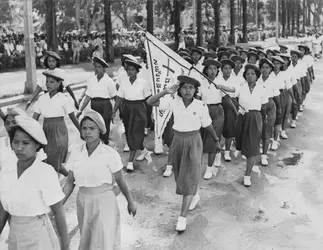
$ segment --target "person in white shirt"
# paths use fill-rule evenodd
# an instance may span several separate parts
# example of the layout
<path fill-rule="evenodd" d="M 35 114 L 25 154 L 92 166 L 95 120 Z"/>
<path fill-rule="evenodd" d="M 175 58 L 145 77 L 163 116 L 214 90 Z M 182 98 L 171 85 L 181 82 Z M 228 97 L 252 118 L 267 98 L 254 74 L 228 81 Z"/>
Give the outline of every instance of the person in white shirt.
<path fill-rule="evenodd" d="M 109 65 L 106 61 L 101 58 L 97 57 L 93 57 L 93 61 L 95 73 L 95 75 L 89 80 L 85 94 L 86 96 L 82 106 L 79 112 L 76 117 L 79 118 L 79 117 L 90 101 L 91 101 L 91 108 L 99 113 L 104 119 L 107 132 L 106 134 L 102 134 L 101 138 L 104 144 L 109 145 L 110 130 L 110 126 L 112 115 L 113 110 L 111 100 L 115 98 L 117 93 L 116 85 L 112 79 L 104 72 Z"/>
<path fill-rule="evenodd" d="M 282 129 L 280 137 L 283 139 L 288 139 L 288 134 L 287 136 L 286 129 L 288 125 L 289 127 L 289 120 L 292 110 L 292 105 L 296 105 L 297 107 L 297 102 L 296 102 L 293 89 L 297 81 L 295 77 L 292 72 L 292 69 L 289 67 L 291 63 L 291 59 L 290 61 L 291 56 L 288 54 L 280 54 L 280 56 L 284 61 L 283 67 L 282 69 L 282 73 L 285 74 L 286 78 L 285 82 L 285 86 L 288 91 L 290 98 L 284 97 L 288 100 L 286 105 L 285 112 L 282 108 L 282 118 L 283 116 L 282 123 Z"/>
<path fill-rule="evenodd" d="M 261 163 L 264 167 L 268 165 L 268 159 L 267 154 L 269 147 L 270 142 L 270 138 L 272 138 L 274 130 L 275 120 L 276 122 L 276 116 L 278 116 L 278 119 L 281 119 L 280 91 L 274 79 L 271 75 L 274 69 L 274 65 L 272 63 L 269 59 L 261 59 L 259 62 L 261 73 L 261 77 L 258 79 L 257 84 L 263 85 L 267 93 L 268 103 L 266 104 L 267 122 L 266 126 L 263 127 L 262 136 L 262 146 L 263 146 L 261 158 Z"/>
<path fill-rule="evenodd" d="M 248 51 L 247 58 L 247 63 L 250 64 L 256 65 L 256 64 L 259 59 L 259 57 L 257 53 L 252 51 L 250 51 L 249 53 Z"/>
<path fill-rule="evenodd" d="M 224 93 L 220 90 L 223 89 L 227 91 L 234 92 L 235 88 L 232 86 L 221 84 L 217 77 L 217 76 L 222 65 L 221 63 L 215 60 L 211 59 L 204 61 L 204 65 L 203 74 L 207 76 L 210 79 L 205 79 L 202 83 L 198 94 L 203 102 L 208 106 L 209 114 L 212 120 L 212 125 L 216 134 L 218 138 L 221 138 L 222 133 L 225 120 L 225 113 L 222 106 L 222 98 L 224 97 Z M 214 174 L 215 177 L 221 164 L 221 152 L 216 154 L 216 144 L 206 129 L 202 129 L 203 153 L 208 153 L 208 164 L 204 176 L 205 180 L 211 179 Z"/>
<path fill-rule="evenodd" d="M 135 61 L 129 59 L 125 59 L 125 63 L 128 65 L 126 69 L 128 76 L 119 88 L 117 95 L 113 113 L 113 117 L 114 117 L 121 104 L 123 109 L 122 113 L 123 121 L 125 128 L 126 139 L 130 149 L 129 160 L 127 166 L 128 171 L 133 171 L 134 169 L 133 163 L 137 150 L 141 150 L 140 155 L 135 159 L 141 161 L 148 157 L 149 152 L 143 145 L 145 134 L 145 129 L 147 122 L 147 110 L 145 102 L 148 97 L 151 96 L 151 92 L 150 87 L 148 83 L 145 79 L 139 78 L 137 76 L 141 67 L 139 63 Z"/>
<path fill-rule="evenodd" d="M 224 96 L 223 95 L 222 104 L 224 111 L 224 121 L 223 130 L 222 134 L 225 139 L 225 145 L 224 160 L 228 162 L 231 161 L 230 151 L 232 142 L 235 134 L 235 126 L 238 112 L 236 107 L 231 98 L 235 98 L 235 93 L 230 93 Z M 234 62 L 230 60 L 222 60 L 221 63 L 222 64 L 221 69 L 222 74 L 218 78 L 218 84 L 229 87 L 229 88 L 233 88 L 233 92 L 235 91 L 235 87 L 239 85 L 239 79 L 232 74 L 232 70 L 235 66 Z"/>
<path fill-rule="evenodd" d="M 69 140 L 67 127 L 64 119 L 66 115 L 68 115 L 76 128 L 80 131 L 79 123 L 76 117 L 75 117 L 73 104 L 71 98 L 66 96 L 62 91 L 63 87 L 61 82 L 65 80 L 59 71 L 46 71 L 42 73 L 47 77 L 46 84 L 48 92 L 41 96 L 35 104 L 33 118 L 37 121 L 41 115 L 44 119 L 43 127 L 48 143 L 45 148 L 45 152 L 47 155 L 47 163 L 53 166 L 56 171 L 67 177 L 68 172 L 63 168 L 61 168 L 61 163 L 65 162 L 68 150 L 68 142 Z"/>
<path fill-rule="evenodd" d="M 231 59 L 235 64 L 235 66 L 233 70 L 234 75 L 240 79 L 238 80 L 242 80 L 243 78 L 244 67 L 245 59 L 244 59 L 240 56 L 234 55 L 236 56 L 232 56 Z"/>
<path fill-rule="evenodd" d="M 98 249 L 112 250 L 121 249 L 121 239 L 120 216 L 118 204 L 113 189 L 113 181 L 115 180 L 128 203 L 128 212 L 135 217 L 137 209 L 123 175 L 123 165 L 119 153 L 112 148 L 102 143 L 100 139 L 101 134 L 106 134 L 105 121 L 99 113 L 93 110 L 89 110 L 85 112 L 83 119 L 80 121 L 82 137 L 85 142 L 77 147 L 72 151 L 66 166 L 69 171 L 68 177 L 63 188 L 65 195 L 64 204 L 74 189 L 75 185 L 79 187 L 76 203 L 78 223 L 80 230 L 80 241 L 79 250 Z"/>
<path fill-rule="evenodd" d="M 46 137 L 39 123 L 28 116 L 15 116 L 16 126 L 11 129 L 10 136 L 11 146 L 18 159 L 4 165 L 0 172 L 0 235 L 10 215 L 8 246 L 9 249 L 16 250 L 20 249 L 47 250 L 69 249 L 69 242 L 66 223 L 63 206 L 61 201 L 64 197 L 57 174 L 51 166 L 41 161 L 37 158 L 37 152 L 47 144 Z M 48 216 L 49 211 L 53 212 L 56 226 L 61 243 L 59 241 Z"/>
<path fill-rule="evenodd" d="M 57 53 L 52 51 L 48 51 L 46 57 L 44 61 L 44 65 L 46 69 L 51 71 L 55 70 L 60 72 L 60 75 L 64 75 L 64 82 L 63 87 L 65 87 L 67 91 L 70 95 L 74 101 L 75 108 L 78 109 L 79 105 L 71 88 L 69 85 L 70 85 L 69 77 L 66 75 L 64 70 L 60 69 L 60 62 L 61 58 L 60 57 Z M 46 85 L 46 77 L 42 76 L 37 83 L 37 86 L 32 95 L 29 101 L 27 102 L 26 109 L 26 111 L 29 107 L 34 101 L 41 91 L 45 91 L 46 92 L 48 91 Z"/>
<path fill-rule="evenodd" d="M 193 60 L 194 63 L 192 64 L 200 71 L 202 71 L 203 67 L 201 63 L 201 59 L 203 55 L 203 51 L 200 48 L 194 47 L 192 48 L 191 49 L 191 56 Z"/>
<path fill-rule="evenodd" d="M 267 120 L 266 104 L 268 101 L 266 90 L 262 84 L 257 84 L 257 80 L 260 78 L 261 73 L 258 67 L 252 64 L 246 64 L 243 76 L 246 82 L 237 87 L 236 94 L 239 100 L 239 104 L 244 108 L 240 108 L 237 120 L 235 137 L 236 141 L 236 148 L 241 151 L 241 154 L 247 158 L 246 170 L 244 180 L 244 186 L 251 186 L 251 180 L 250 176 L 254 165 L 260 152 L 260 143 L 263 126 L 266 126 Z"/>
<path fill-rule="evenodd" d="M 292 105 L 292 117 L 291 128 L 296 128 L 297 125 L 296 122 L 298 112 L 300 111 L 303 100 L 302 95 L 302 78 L 304 75 L 304 69 L 302 65 L 298 63 L 298 62 L 301 57 L 301 52 L 298 50 L 291 50 L 290 52 L 291 56 L 291 60 L 292 62 L 289 68 L 296 80 L 296 82 L 293 86 L 294 97 L 295 97 L 296 102 L 297 103 Z"/>
<path fill-rule="evenodd" d="M 302 102 L 299 109 L 300 112 L 303 112 L 304 108 L 304 104 L 303 104 L 310 89 L 310 83 L 311 79 L 309 73 L 309 68 L 310 66 L 308 61 L 306 57 L 305 56 L 306 51 L 310 49 L 306 46 L 302 45 L 298 45 L 299 51 L 301 52 L 301 56 L 298 61 L 299 68 L 300 66 L 302 70 L 301 72 L 302 74 L 301 78 L 302 98 Z"/>
<path fill-rule="evenodd" d="M 172 159 L 176 184 L 176 194 L 183 196 L 181 213 L 178 219 L 176 231 L 185 231 L 188 211 L 194 209 L 199 201 L 200 197 L 197 191 L 198 189 L 202 165 L 203 144 L 200 132 L 201 127 L 205 128 L 216 143 L 216 153 L 220 152 L 220 146 L 219 139 L 216 135 L 212 123 L 206 104 L 196 98 L 200 84 L 196 79 L 185 75 L 181 75 L 177 78 L 180 84 L 174 84 L 161 92 L 149 98 L 147 102 L 153 106 L 159 106 L 160 109 L 169 109 L 173 111 L 174 117 L 174 136 L 171 148 Z M 167 103 L 160 99 L 167 94 L 175 94 L 177 90 L 177 93 L 171 101 Z"/>
<path fill-rule="evenodd" d="M 280 92 L 280 97 L 281 113 L 280 115 L 279 110 L 276 106 L 276 118 L 274 130 L 274 140 L 272 141 L 271 150 L 278 150 L 279 143 L 278 143 L 282 129 L 282 123 L 290 113 L 292 101 L 292 96 L 291 98 L 290 91 L 292 94 L 292 84 L 289 77 L 286 73 L 286 71 L 282 71 L 285 61 L 279 56 L 273 56 L 272 61 L 274 66 L 274 70 L 271 74 L 273 81 L 276 82 L 277 86 Z"/>

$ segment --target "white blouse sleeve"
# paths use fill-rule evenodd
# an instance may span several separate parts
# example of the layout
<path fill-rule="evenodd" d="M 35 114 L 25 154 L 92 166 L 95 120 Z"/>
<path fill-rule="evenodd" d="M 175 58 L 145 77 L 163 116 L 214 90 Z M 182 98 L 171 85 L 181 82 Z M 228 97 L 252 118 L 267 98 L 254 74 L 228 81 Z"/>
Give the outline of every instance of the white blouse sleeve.
<path fill-rule="evenodd" d="M 48 206 L 51 206 L 61 201 L 65 196 L 60 185 L 60 184 L 57 173 L 55 171 L 52 166 L 49 165 L 44 163 L 43 169 L 42 178 L 39 179 L 40 183 L 40 189 L 44 203 Z"/>
<path fill-rule="evenodd" d="M 143 89 L 143 93 L 145 98 L 149 97 L 150 95 L 151 97 L 151 90 L 149 85 L 147 81 L 145 80 L 143 80 L 143 86 L 144 84 Z"/>
<path fill-rule="evenodd" d="M 64 96 L 65 98 L 63 105 L 64 105 L 64 109 L 67 115 L 68 113 L 68 115 L 74 112 L 74 107 L 73 102 L 71 97 Z"/>
<path fill-rule="evenodd" d="M 204 129 L 205 128 L 211 125 L 212 124 L 212 120 L 209 114 L 209 111 L 206 105 L 203 103 L 201 106 L 201 115 L 200 117 L 201 121 L 201 125 Z"/>
<path fill-rule="evenodd" d="M 124 90 L 124 86 L 125 85 L 121 84 L 117 92 L 117 96 L 121 97 L 119 98 L 124 98 L 125 96 Z"/>
<path fill-rule="evenodd" d="M 87 84 L 87 88 L 85 94 L 91 98 L 92 98 L 93 94 L 92 96 L 92 88 L 91 90 L 92 82 L 92 78 L 88 80 Z"/>
<path fill-rule="evenodd" d="M 171 99 L 163 97 L 163 99 L 162 97 L 159 101 L 159 109 L 162 110 L 172 110 L 172 105 L 173 107 L 172 103 L 176 100 L 172 99 Z"/>
<path fill-rule="evenodd" d="M 123 164 L 120 156 L 118 152 L 115 150 L 111 148 L 111 152 L 112 158 L 113 159 L 109 158 L 108 166 L 111 172 L 111 173 L 115 173 L 123 169 Z"/>
<path fill-rule="evenodd" d="M 111 79 L 109 79 L 108 90 L 111 98 L 114 98 L 117 94 L 116 83 Z"/>
<path fill-rule="evenodd" d="M 264 104 L 268 103 L 268 99 L 267 92 L 265 88 L 263 88 L 261 99 L 261 104 Z"/>

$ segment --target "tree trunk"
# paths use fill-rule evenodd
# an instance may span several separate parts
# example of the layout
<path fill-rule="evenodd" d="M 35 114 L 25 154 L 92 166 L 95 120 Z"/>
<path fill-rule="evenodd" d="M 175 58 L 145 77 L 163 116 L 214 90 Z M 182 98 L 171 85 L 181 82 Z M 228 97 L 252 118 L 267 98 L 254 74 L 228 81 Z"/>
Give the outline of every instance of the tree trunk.
<path fill-rule="evenodd" d="M 147 12 L 147 31 L 152 34 L 153 34 L 153 27 L 154 25 L 153 20 L 154 22 L 153 17 L 153 0 L 147 0 L 146 6 Z"/>
<path fill-rule="evenodd" d="M 311 5 L 310 0 L 307 0 L 307 5 L 308 15 L 307 22 L 307 26 L 311 26 Z"/>
<path fill-rule="evenodd" d="M 124 22 L 125 27 L 128 28 L 128 24 L 127 11 L 127 3 L 125 2 L 123 6 L 124 6 L 123 12 Z"/>
<path fill-rule="evenodd" d="M 295 7 L 296 5 L 294 0 L 291 0 L 292 4 L 291 8 L 292 24 L 292 28 L 291 33 L 292 31 L 292 36 L 296 35 L 294 34 L 295 26 Z"/>
<path fill-rule="evenodd" d="M 287 36 L 290 36 L 291 32 L 290 33 L 291 26 L 290 28 L 291 22 L 290 22 L 291 20 L 291 9 L 289 4 L 290 4 L 289 0 L 285 0 L 287 13 Z"/>
<path fill-rule="evenodd" d="M 296 18 L 297 29 L 297 33 L 300 33 L 300 0 L 296 0 L 297 15 Z"/>
<path fill-rule="evenodd" d="M 174 10 L 173 12 L 174 18 L 173 16 L 174 24 L 174 29 L 175 45 L 176 51 L 179 45 L 179 34 L 181 30 L 180 23 L 180 9 L 181 5 L 180 0 L 174 0 L 173 5 Z"/>
<path fill-rule="evenodd" d="M 111 0 L 105 0 L 104 3 L 104 14 L 105 32 L 106 47 L 105 49 L 106 61 L 113 63 L 114 61 L 113 44 L 112 31 L 111 12 Z"/>
<path fill-rule="evenodd" d="M 80 14 L 81 4 L 81 0 L 75 0 L 75 21 L 76 27 L 79 31 L 81 29 L 80 20 Z"/>
<path fill-rule="evenodd" d="M 214 17 L 215 24 L 214 29 L 214 45 L 216 46 L 220 46 L 220 4 L 219 0 L 215 0 L 213 1 Z"/>
<path fill-rule="evenodd" d="M 202 28 L 202 4 L 201 0 L 193 0 L 196 1 L 196 16 L 197 34 L 197 38 L 196 45 L 199 46 L 203 46 Z"/>
<path fill-rule="evenodd" d="M 46 4 L 47 12 L 46 16 L 47 26 L 47 40 L 48 50 L 54 51 L 57 52 L 58 48 L 57 40 L 56 19 L 56 7 L 55 0 L 46 0 Z"/>
<path fill-rule="evenodd" d="M 306 8 L 306 2 L 307 1 L 303 0 L 303 6 L 302 11 L 303 19 L 302 32 L 305 32 L 306 20 L 307 19 L 306 16 L 307 13 Z"/>
<path fill-rule="evenodd" d="M 230 40 L 231 38 L 230 42 L 233 46 L 235 43 L 235 0 L 230 0 Z"/>
<path fill-rule="evenodd" d="M 248 16 L 247 15 L 247 0 L 242 0 L 242 7 L 243 23 L 242 31 L 243 35 L 243 42 L 246 43 L 248 42 L 247 29 Z"/>
<path fill-rule="evenodd" d="M 85 33 L 88 33 L 89 31 L 89 25 L 90 21 L 89 14 L 89 6 L 91 2 L 89 1 L 85 1 L 84 10 L 84 27 Z"/>
<path fill-rule="evenodd" d="M 282 0 L 281 3 L 282 7 L 281 10 L 282 10 L 281 12 L 282 16 L 281 14 L 282 19 L 281 17 L 282 23 L 282 36 L 285 37 L 286 37 L 286 13 L 287 15 L 286 10 L 286 8 L 285 3 L 286 5 L 286 0 Z"/>

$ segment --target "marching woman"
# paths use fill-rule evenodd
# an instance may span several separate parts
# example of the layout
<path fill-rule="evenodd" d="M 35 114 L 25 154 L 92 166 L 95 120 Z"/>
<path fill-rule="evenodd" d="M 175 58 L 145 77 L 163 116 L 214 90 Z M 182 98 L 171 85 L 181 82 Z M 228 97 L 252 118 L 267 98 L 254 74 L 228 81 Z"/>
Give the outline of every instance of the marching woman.
<path fill-rule="evenodd" d="M 203 56 L 203 52 L 200 48 L 194 47 L 192 48 L 191 49 L 191 56 L 193 60 L 194 63 L 193 63 L 196 68 L 201 71 L 202 69 L 202 64 L 201 60 Z"/>
<path fill-rule="evenodd" d="M 286 129 L 289 123 L 290 114 L 292 109 L 292 106 L 295 105 L 297 106 L 297 102 L 296 102 L 293 89 L 295 84 L 297 83 L 295 76 L 292 74 L 291 69 L 289 67 L 291 63 L 290 58 L 291 58 L 289 54 L 280 54 L 280 57 L 284 60 L 283 69 L 283 73 L 287 76 L 285 85 L 288 90 L 290 97 L 287 102 L 287 104 L 285 110 L 286 111 L 282 110 L 282 129 L 280 137 L 283 139 L 288 139 L 288 136 L 286 132 Z M 289 88 L 287 87 L 292 86 Z"/>
<path fill-rule="evenodd" d="M 125 127 L 125 131 L 127 143 L 130 149 L 129 160 L 127 164 L 127 170 L 132 171 L 134 170 L 133 163 L 137 150 L 141 150 L 140 155 L 135 159 L 141 161 L 146 158 L 149 152 L 143 145 L 145 134 L 145 129 L 147 122 L 147 109 L 145 103 L 147 98 L 151 96 L 151 92 L 150 87 L 146 80 L 141 78 L 137 78 L 137 74 L 138 74 L 141 67 L 140 64 L 135 61 L 130 60 L 126 58 L 125 63 L 127 64 L 127 68 L 126 68 L 128 76 L 122 84 L 119 89 L 117 94 L 116 101 L 114 108 L 113 117 L 115 117 L 116 112 L 122 104 L 123 110 L 122 109 L 123 122 Z"/>
<path fill-rule="evenodd" d="M 232 56 L 231 59 L 235 64 L 235 66 L 233 70 L 234 74 L 239 78 L 239 80 L 241 79 L 242 81 L 243 77 L 244 67 L 245 59 L 244 59 L 240 56 L 234 55 L 236 56 Z"/>
<path fill-rule="evenodd" d="M 60 73 L 63 77 L 65 79 L 63 85 L 66 89 L 74 101 L 75 108 L 77 109 L 79 108 L 79 104 L 75 97 L 75 96 L 70 86 L 69 87 L 70 82 L 64 70 L 60 69 L 60 60 L 61 60 L 60 56 L 56 53 L 52 51 L 48 51 L 44 63 L 45 68 L 49 70 L 54 70 Z M 42 76 L 39 80 L 38 84 L 32 95 L 31 99 L 27 102 L 26 109 L 26 111 L 29 107 L 34 101 L 41 91 L 49 92 L 48 91 L 46 83 L 46 77 Z"/>
<path fill-rule="evenodd" d="M 272 60 L 274 67 L 274 71 L 271 75 L 271 76 L 276 83 L 280 93 L 281 114 L 280 115 L 279 110 L 280 109 L 276 108 L 276 118 L 274 130 L 274 139 L 272 143 L 271 148 L 273 150 L 277 150 L 278 148 L 278 140 L 279 140 L 282 129 L 282 124 L 283 122 L 290 113 L 291 109 L 292 99 L 290 92 L 292 92 L 292 84 L 290 80 L 289 81 L 289 77 L 286 73 L 286 71 L 281 71 L 285 62 L 280 56 L 274 56 L 273 55 Z"/>
<path fill-rule="evenodd" d="M 260 143 L 262 132 L 262 127 L 265 126 L 267 121 L 266 116 L 266 104 L 268 100 L 265 88 L 263 85 L 256 83 L 261 74 L 259 68 L 254 65 L 246 64 L 243 76 L 247 83 L 242 84 L 237 88 L 236 95 L 239 100 L 239 104 L 246 109 L 244 110 L 240 107 L 236 127 L 236 148 L 242 152 L 240 153 L 247 158 L 246 170 L 244 178 L 244 186 L 251 186 L 251 176 L 252 169 L 260 152 Z"/>
<path fill-rule="evenodd" d="M 230 93 L 222 98 L 222 104 L 224 112 L 224 121 L 223 130 L 222 134 L 225 139 L 225 144 L 224 161 L 231 161 L 230 150 L 233 139 L 235 135 L 235 127 L 237 116 L 237 110 L 231 99 L 231 98 L 235 98 L 235 93 Z M 222 67 L 221 65 L 222 77 L 218 77 L 218 84 L 230 88 L 231 92 L 235 92 L 235 88 L 239 83 L 239 79 L 232 74 L 232 70 L 235 66 L 234 62 L 230 60 L 221 60 Z"/>
<path fill-rule="evenodd" d="M 249 53 L 248 51 L 247 58 L 247 63 L 250 64 L 256 65 L 256 64 L 259 59 L 259 57 L 257 53 L 252 51 L 250 51 Z"/>
<path fill-rule="evenodd" d="M 65 169 L 61 167 L 61 163 L 65 162 L 68 150 L 68 144 L 69 140 L 67 127 L 64 118 L 67 114 L 68 115 L 76 128 L 80 131 L 79 123 L 74 114 L 74 108 L 70 98 L 62 93 L 62 83 L 64 79 L 60 72 L 55 70 L 56 71 L 46 71 L 42 73 L 47 77 L 46 86 L 49 92 L 41 96 L 35 104 L 33 118 L 37 121 L 41 115 L 44 119 L 43 128 L 48 142 L 45 148 L 45 152 L 47 155 L 47 163 L 54 167 L 55 170 L 66 176 L 68 173 Z"/>
<path fill-rule="evenodd" d="M 264 167 L 268 165 L 268 160 L 267 153 L 269 148 L 270 138 L 272 138 L 273 132 L 274 127 L 276 119 L 276 112 L 281 120 L 281 116 L 280 93 L 277 84 L 271 76 L 271 72 L 274 70 L 274 66 L 270 60 L 265 58 L 260 60 L 259 64 L 261 72 L 261 76 L 258 81 L 257 84 L 264 86 L 267 94 L 268 102 L 266 106 L 267 119 L 266 117 L 267 122 L 266 126 L 263 126 L 262 135 L 262 146 L 263 148 L 261 158 L 261 163 Z"/>
<path fill-rule="evenodd" d="M 120 155 L 112 148 L 102 143 L 100 139 L 101 135 L 106 133 L 105 122 L 101 115 L 97 112 L 93 110 L 87 110 L 81 122 L 81 133 L 85 143 L 77 147 L 70 155 L 66 168 L 69 169 L 69 174 L 63 189 L 65 196 L 64 203 L 73 191 L 76 184 L 79 188 L 76 202 L 78 223 L 80 230 L 80 241 L 79 250 L 99 249 L 110 250 L 114 250 L 121 249 L 120 243 L 121 237 L 119 208 L 113 189 L 113 179 L 115 179 L 121 191 L 124 195 L 128 202 L 128 212 L 134 216 L 136 213 L 136 207 L 122 172 L 123 166 Z"/>
<path fill-rule="evenodd" d="M 108 145 L 109 143 L 110 130 L 110 126 L 113 108 L 112 107 L 111 100 L 114 99 L 117 93 L 116 85 L 112 79 L 105 73 L 105 69 L 110 66 L 102 59 L 95 56 L 93 59 L 95 74 L 89 81 L 86 92 L 86 96 L 82 106 L 79 112 L 76 117 L 79 118 L 79 117 L 90 101 L 91 101 L 91 108 L 101 114 L 104 119 L 107 133 L 101 134 L 101 138 L 104 144 Z"/>
<path fill-rule="evenodd" d="M 220 69 L 222 65 L 221 63 L 215 60 L 205 60 L 204 65 L 203 74 L 207 76 L 211 81 L 207 80 L 203 81 L 199 90 L 199 95 L 202 101 L 207 105 L 212 122 L 213 128 L 218 138 L 221 138 L 224 123 L 225 119 L 223 108 L 221 104 L 223 95 L 220 89 L 225 89 L 223 90 L 234 92 L 235 88 L 230 86 L 222 85 L 217 83 L 216 78 Z M 214 141 L 212 137 L 206 129 L 202 129 L 203 153 L 208 153 L 208 164 L 203 178 L 207 180 L 210 179 L 213 175 L 216 176 L 218 169 L 221 165 L 221 152 L 217 154 L 216 146 L 217 142 Z M 212 81 L 216 83 L 215 85 Z"/>
<path fill-rule="evenodd" d="M 4 165 L 0 173 L 0 195 L 1 199 L 0 208 L 0 235 L 10 215 L 10 228 L 8 240 L 8 249 L 13 250 L 52 250 L 69 249 L 69 243 L 63 206 L 61 201 L 64 197 L 58 178 L 57 174 L 51 166 L 41 161 L 37 158 L 37 153 L 47 142 L 45 135 L 39 123 L 30 117 L 26 116 L 15 116 L 16 125 L 10 132 L 10 139 L 12 148 L 19 161 L 13 161 Z M 61 243 L 60 244 L 52 225 L 48 217 L 49 211 L 53 211 L 55 222 Z"/>
<path fill-rule="evenodd" d="M 198 192 L 197 194 L 201 172 L 203 148 L 203 144 L 200 132 L 201 127 L 205 128 L 215 143 L 215 153 L 220 153 L 220 147 L 219 138 L 217 137 L 212 125 L 212 121 L 209 115 L 207 107 L 202 101 L 195 99 L 197 94 L 200 84 L 196 79 L 183 75 L 178 76 L 179 83 L 171 86 L 159 93 L 149 98 L 147 102 L 153 106 L 158 106 L 162 109 L 169 109 L 173 111 L 174 119 L 174 136 L 171 147 L 171 157 L 173 165 L 176 184 L 176 194 L 183 196 L 181 213 L 178 219 L 176 231 L 186 231 L 186 218 L 188 211 L 194 209 L 200 199 Z M 177 94 L 174 99 L 167 103 L 159 100 L 167 94 L 174 94 L 177 90 Z"/>

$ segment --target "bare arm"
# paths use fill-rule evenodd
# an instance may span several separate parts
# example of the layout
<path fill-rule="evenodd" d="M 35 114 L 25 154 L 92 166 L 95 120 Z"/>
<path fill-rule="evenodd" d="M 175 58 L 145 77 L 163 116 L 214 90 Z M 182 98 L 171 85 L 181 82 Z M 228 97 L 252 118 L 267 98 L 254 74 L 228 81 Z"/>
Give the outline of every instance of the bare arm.
<path fill-rule="evenodd" d="M 134 216 L 136 215 L 137 209 L 130 192 L 127 184 L 125 180 L 123 175 L 122 170 L 117 171 L 119 172 L 114 173 L 114 176 L 117 183 L 122 193 L 125 197 L 127 199 L 128 205 L 128 212 Z"/>
<path fill-rule="evenodd" d="M 62 248 L 64 250 L 68 250 L 69 248 L 69 240 L 68 236 L 67 227 L 64 210 L 63 209 L 63 205 L 62 201 L 61 201 L 57 203 L 51 206 L 50 206 L 52 211 L 54 215 L 55 221 L 59 236 L 60 236 Z"/>
<path fill-rule="evenodd" d="M 69 171 L 67 179 L 63 187 L 63 191 L 65 195 L 65 197 L 62 201 L 63 204 L 65 204 L 67 200 L 72 193 L 75 187 L 74 181 L 75 181 L 73 172 L 71 171 Z"/>
<path fill-rule="evenodd" d="M 219 84 L 215 85 L 219 87 L 218 88 L 223 90 L 227 92 L 235 92 L 235 87 L 234 86 L 230 86 Z"/>
<path fill-rule="evenodd" d="M 68 85 L 66 88 L 67 91 L 70 95 L 74 101 L 74 106 L 75 104 L 76 109 L 79 109 L 79 105 L 72 90 L 70 86 Z"/>
<path fill-rule="evenodd" d="M 164 90 L 157 94 L 150 97 L 147 101 L 148 104 L 152 106 L 159 106 L 159 105 L 160 101 L 159 103 L 160 98 L 161 98 L 166 95 L 168 94 L 167 89 L 164 89 Z"/>
<path fill-rule="evenodd" d="M 80 133 L 81 131 L 81 130 L 79 122 L 76 117 L 74 112 L 73 112 L 69 114 L 69 116 L 72 121 L 74 125 L 78 130 Z"/>
<path fill-rule="evenodd" d="M 116 96 L 116 101 L 114 107 L 113 113 L 115 114 L 119 108 L 123 100 L 124 99 L 118 96 Z"/>
<path fill-rule="evenodd" d="M 90 101 L 92 99 L 90 97 L 86 95 L 85 99 L 81 108 L 80 109 L 81 114 L 86 107 Z"/>
<path fill-rule="evenodd" d="M 219 138 L 218 138 L 212 125 L 209 125 L 209 126 L 205 128 L 208 131 L 212 138 L 216 143 L 216 153 L 220 153 L 221 151 L 221 146 L 219 142 Z"/>
<path fill-rule="evenodd" d="M 7 221 L 9 216 L 9 213 L 6 211 L 4 209 L 1 202 L 0 203 L 0 236 L 2 232 L 4 227 L 5 227 Z"/>

